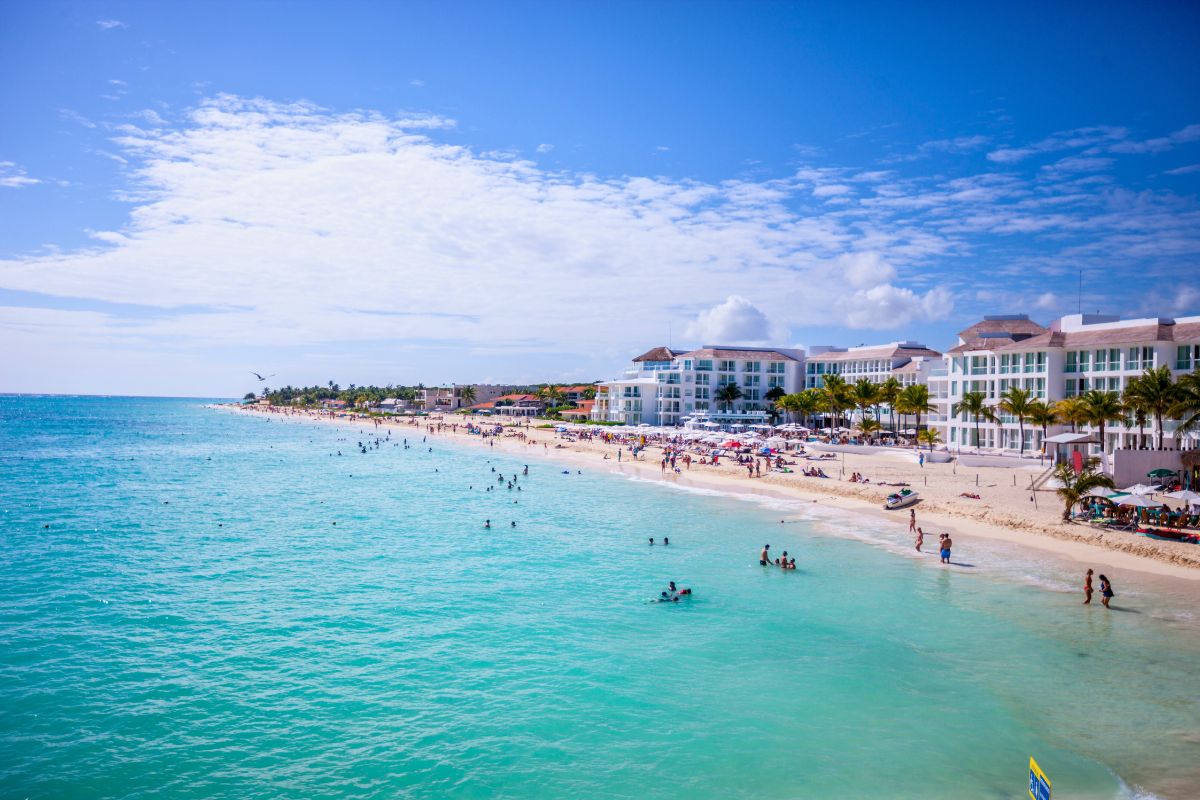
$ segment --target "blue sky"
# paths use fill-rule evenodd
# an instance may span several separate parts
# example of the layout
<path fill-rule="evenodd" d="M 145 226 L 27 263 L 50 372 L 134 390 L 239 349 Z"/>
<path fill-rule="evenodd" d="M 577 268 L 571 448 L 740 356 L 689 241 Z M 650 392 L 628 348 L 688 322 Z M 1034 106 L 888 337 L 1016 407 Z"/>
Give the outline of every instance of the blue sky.
<path fill-rule="evenodd" d="M 595 3 L 417 4 L 367 3 L 5 3 L 0 18 L 0 322 L 8 344 L 0 390 L 240 395 L 251 368 L 293 383 L 602 378 L 646 346 L 720 340 L 794 345 L 919 339 L 940 349 L 982 313 L 1027 312 L 1043 322 L 1076 309 L 1078 270 L 1084 270 L 1083 307 L 1127 316 L 1200 314 L 1200 72 L 1193 67 L 1200 15 L 1195 4 L 964 7 L 952 4 Z"/>

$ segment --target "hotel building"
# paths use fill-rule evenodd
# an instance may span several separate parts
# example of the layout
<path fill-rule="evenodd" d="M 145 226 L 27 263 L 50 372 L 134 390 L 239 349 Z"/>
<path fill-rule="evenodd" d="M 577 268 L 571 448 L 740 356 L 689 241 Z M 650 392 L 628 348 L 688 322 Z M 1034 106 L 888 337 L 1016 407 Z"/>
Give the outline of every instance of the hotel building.
<path fill-rule="evenodd" d="M 824 375 L 838 374 L 849 384 L 864 378 L 880 384 L 892 376 L 904 386 L 926 383 L 929 375 L 942 365 L 942 354 L 916 342 L 904 341 L 880 345 L 843 348 L 828 346 L 815 346 L 809 349 L 805 367 L 804 388 L 820 388 L 824 383 Z"/>
<path fill-rule="evenodd" d="M 699 349 L 683 352 L 664 347 L 655 348 L 635 358 L 631 368 L 616 379 L 598 384 L 591 420 L 668 426 L 681 425 L 685 420 L 722 424 L 759 424 L 768 419 L 766 394 L 776 387 L 790 394 L 803 388 L 804 350 L 706 345 Z M 738 385 L 742 397 L 725 405 L 717 400 L 719 387 L 730 383 Z"/>
<path fill-rule="evenodd" d="M 989 405 L 995 406 L 1010 387 L 1026 388 L 1034 398 L 1050 403 L 1095 389 L 1119 393 L 1147 369 L 1168 366 L 1177 377 L 1200 367 L 1200 317 L 1121 319 L 1115 316 L 1074 314 L 1062 317 L 1044 328 L 1023 315 L 991 316 L 959 333 L 958 345 L 945 354 L 945 367 L 930 376 L 931 394 L 940 411 L 930 420 L 951 450 L 977 447 L 1017 452 L 1022 444 L 1019 421 L 1008 415 L 1000 415 L 995 423 L 980 420 L 978 443 L 975 437 L 975 421 L 966 414 L 950 415 L 965 392 L 982 392 Z M 1106 450 L 1136 446 L 1137 431 L 1112 422 L 1106 428 Z M 1042 447 L 1042 430 L 1026 422 L 1024 433 L 1024 451 L 1036 451 Z M 1172 423 L 1164 423 L 1164 436 L 1168 447 L 1180 445 Z M 1050 437 L 1069 428 L 1065 424 L 1048 427 Z M 1091 432 L 1085 425 L 1079 430 Z"/>

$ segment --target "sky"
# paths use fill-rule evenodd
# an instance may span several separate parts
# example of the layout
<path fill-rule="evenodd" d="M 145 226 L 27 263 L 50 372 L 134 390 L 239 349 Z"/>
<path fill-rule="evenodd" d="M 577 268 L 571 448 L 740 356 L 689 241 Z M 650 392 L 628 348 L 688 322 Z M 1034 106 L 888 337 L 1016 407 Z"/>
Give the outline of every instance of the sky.
<path fill-rule="evenodd" d="M 983 314 L 1024 313 L 1043 323 L 1076 311 L 1171 317 L 1200 313 L 1200 70 L 1194 68 L 1200 9 L 1195 3 L 984 4 L 611 2 L 544 3 L 4 2 L 0 14 L 0 392 L 236 396 L 259 386 L 250 371 L 271 375 L 268 385 L 584 381 L 609 378 L 636 354 L 661 344 L 854 345 L 911 339 L 942 350 Z"/>

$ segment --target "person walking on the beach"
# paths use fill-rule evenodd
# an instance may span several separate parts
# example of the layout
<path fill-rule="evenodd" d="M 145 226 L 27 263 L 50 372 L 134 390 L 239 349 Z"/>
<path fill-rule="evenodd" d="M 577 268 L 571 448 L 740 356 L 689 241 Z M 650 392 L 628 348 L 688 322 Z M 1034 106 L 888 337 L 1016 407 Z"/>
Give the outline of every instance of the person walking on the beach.
<path fill-rule="evenodd" d="M 909 532 L 915 532 L 917 529 L 916 518 L 915 513 L 915 509 L 910 509 L 910 513 Z"/>
<path fill-rule="evenodd" d="M 768 566 L 771 562 L 769 551 L 770 544 L 765 544 L 760 554 L 760 566 Z"/>
<path fill-rule="evenodd" d="M 1090 604 L 1092 599 L 1093 591 L 1093 570 L 1089 568 L 1085 575 L 1084 591 L 1085 597 L 1083 604 Z"/>
<path fill-rule="evenodd" d="M 915 542 L 915 548 L 917 552 L 922 552 L 923 540 L 924 533 L 922 529 L 918 527 Z"/>
<path fill-rule="evenodd" d="M 946 564 L 950 564 L 952 541 L 951 537 L 947 534 L 942 537 L 941 542 L 941 547 L 940 551 L 941 563 Z"/>
<path fill-rule="evenodd" d="M 1111 583 L 1104 574 L 1100 574 L 1099 579 L 1102 598 L 1102 603 L 1105 608 L 1109 608 L 1111 598 L 1115 596 Z"/>

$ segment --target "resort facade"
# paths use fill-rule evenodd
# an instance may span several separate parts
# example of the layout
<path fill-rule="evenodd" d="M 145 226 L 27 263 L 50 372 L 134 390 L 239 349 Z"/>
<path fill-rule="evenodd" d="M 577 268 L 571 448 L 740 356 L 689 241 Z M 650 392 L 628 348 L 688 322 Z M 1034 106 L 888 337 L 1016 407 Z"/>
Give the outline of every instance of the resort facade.
<path fill-rule="evenodd" d="M 1059 421 L 1044 428 L 999 411 L 999 404 L 1010 387 L 1025 389 L 1032 399 L 1051 404 L 1096 389 L 1119 394 L 1147 370 L 1167 366 L 1176 378 L 1200 368 L 1200 317 L 1121 319 L 1112 315 L 1080 314 L 1066 315 L 1043 326 L 1023 314 L 989 316 L 957 334 L 957 344 L 942 354 L 914 340 L 855 347 L 814 346 L 810 350 L 709 345 L 689 352 L 659 346 L 633 359 L 632 367 L 616 379 L 599 383 L 589 418 L 599 421 L 670 426 L 711 422 L 722 426 L 760 424 L 769 420 L 771 403 L 766 394 L 777 387 L 787 394 L 822 387 L 828 375 L 839 375 L 848 385 L 864 378 L 878 384 L 894 377 L 902 386 L 927 385 L 934 411 L 923 417 L 921 426 L 935 429 L 949 450 L 979 449 L 1005 453 L 1037 453 L 1046 439 L 1072 430 L 1099 435 L 1094 426 Z M 1155 429 L 1152 418 L 1142 430 L 1117 422 L 1106 425 L 1104 447 L 1107 452 L 1149 444 Z M 1200 446 L 1197 433 L 1178 434 L 1176 421 L 1163 420 L 1163 447 L 1186 450 Z M 967 392 L 979 392 L 995 415 L 994 421 L 955 412 Z M 725 403 L 718 399 L 722 385 L 737 384 L 741 396 Z M 1089 444 L 1098 453 L 1099 441 Z"/>
<path fill-rule="evenodd" d="M 1023 315 L 991 316 L 960 333 L 958 345 L 946 352 L 944 367 L 930 377 L 931 394 L 940 411 L 930 421 L 950 449 L 980 448 L 1007 451 L 1038 451 L 1042 446 L 1043 430 L 1026 422 L 1023 427 L 1015 417 L 1000 413 L 995 422 L 981 421 L 977 439 L 975 420 L 966 413 L 951 414 L 966 392 L 980 392 L 993 407 L 1011 386 L 1027 390 L 1033 398 L 1050 403 L 1080 395 L 1092 389 L 1119 393 L 1147 370 L 1167 366 L 1176 377 L 1200 368 L 1200 316 L 1176 318 L 1149 318 L 1122 320 L 1110 315 L 1067 314 L 1044 328 Z M 1104 450 L 1137 447 L 1140 431 L 1111 423 L 1106 428 Z M 1195 440 L 1193 435 L 1179 436 L 1172 421 L 1164 421 L 1164 446 L 1180 450 Z M 1061 423 L 1047 427 L 1047 437 L 1067 431 L 1068 425 Z M 1080 432 L 1099 433 L 1089 426 L 1080 425 Z"/>
<path fill-rule="evenodd" d="M 790 394 L 803 388 L 804 350 L 794 349 L 707 345 L 696 350 L 677 351 L 667 347 L 658 347 L 634 358 L 631 368 L 616 379 L 599 383 L 591 415 L 592 420 L 638 425 L 675 426 L 688 421 L 699 423 L 711 422 L 720 425 L 766 423 L 770 413 L 768 396 L 775 388 Z M 735 385 L 738 391 L 730 393 L 722 387 Z"/>

